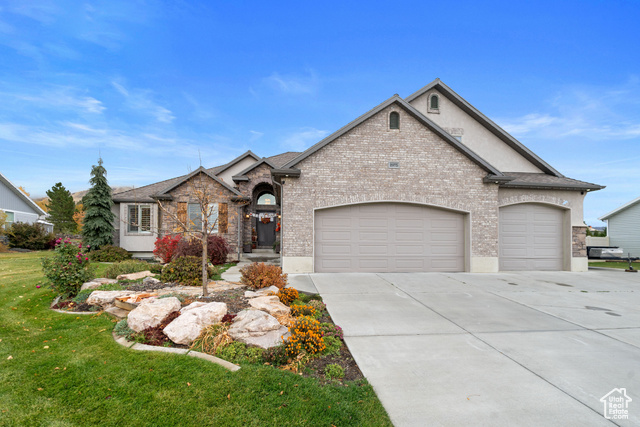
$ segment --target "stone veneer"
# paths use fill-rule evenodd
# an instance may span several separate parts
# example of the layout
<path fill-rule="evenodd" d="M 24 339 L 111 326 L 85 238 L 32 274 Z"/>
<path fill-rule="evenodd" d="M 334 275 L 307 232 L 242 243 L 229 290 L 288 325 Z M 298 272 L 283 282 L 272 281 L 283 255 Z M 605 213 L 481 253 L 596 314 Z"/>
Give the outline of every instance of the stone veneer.
<path fill-rule="evenodd" d="M 232 259 L 237 259 L 238 239 L 237 203 L 230 200 L 235 195 L 226 188 L 217 182 L 206 176 L 207 183 L 207 187 L 211 193 L 215 195 L 215 202 L 220 203 L 227 203 L 228 208 L 227 233 L 217 233 L 226 239 L 231 249 L 229 256 Z M 195 197 L 192 196 L 190 186 L 186 182 L 174 189 L 169 193 L 174 199 L 170 201 L 161 201 L 164 208 L 175 215 L 177 211 L 178 202 L 198 203 Z M 160 235 L 170 234 L 178 229 L 178 225 L 172 217 L 159 210 Z M 191 179 L 198 179 L 197 176 Z"/>
<path fill-rule="evenodd" d="M 586 240 L 586 234 L 587 226 L 573 226 L 572 229 L 572 257 L 587 257 Z"/>
<path fill-rule="evenodd" d="M 455 148 L 425 127 L 402 108 L 395 104 L 388 107 L 332 142 L 294 167 L 302 170 L 300 178 L 284 178 L 283 193 L 283 256 L 288 257 L 313 257 L 314 209 L 347 204 L 376 201 L 403 201 L 447 208 L 470 214 L 471 236 L 471 257 L 498 257 L 498 185 L 482 183 L 487 173 Z M 400 113 L 400 130 L 389 130 L 388 118 L 392 110 Z M 388 168 L 389 161 L 399 162 L 399 169 Z"/>
<path fill-rule="evenodd" d="M 237 188 L 245 197 L 249 197 L 251 201 L 245 208 L 242 213 L 245 214 L 250 210 L 255 212 L 256 206 L 255 207 L 256 200 L 253 200 L 253 192 L 256 187 L 261 184 L 267 184 L 273 188 L 271 174 L 271 168 L 266 164 L 262 164 L 246 174 L 250 181 L 242 181 L 238 183 Z M 252 228 L 256 226 L 257 219 L 252 217 L 247 219 L 243 214 L 242 242 L 250 241 Z M 279 205 L 277 208 L 279 213 Z"/>

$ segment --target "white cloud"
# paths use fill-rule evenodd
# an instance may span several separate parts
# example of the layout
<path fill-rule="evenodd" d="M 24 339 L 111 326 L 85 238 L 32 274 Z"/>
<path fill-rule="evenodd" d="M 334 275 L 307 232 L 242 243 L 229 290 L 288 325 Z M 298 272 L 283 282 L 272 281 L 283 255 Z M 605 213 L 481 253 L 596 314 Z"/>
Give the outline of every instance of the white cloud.
<path fill-rule="evenodd" d="M 40 93 L 36 95 L 15 93 L 6 93 L 1 95 L 3 95 L 31 103 L 37 108 L 50 107 L 70 109 L 83 113 L 101 114 L 106 109 L 100 101 L 90 96 L 79 95 L 80 90 L 69 86 L 63 87 L 56 87 L 52 89 L 44 90 Z"/>
<path fill-rule="evenodd" d="M 269 77 L 265 78 L 264 82 L 270 87 L 284 93 L 296 95 L 303 94 L 311 94 L 317 91 L 319 83 L 319 80 L 313 71 L 309 71 L 306 75 L 282 75 L 276 72 L 272 73 Z"/>
<path fill-rule="evenodd" d="M 164 123 L 171 123 L 175 118 L 172 111 L 154 102 L 151 98 L 153 94 L 150 90 L 134 89 L 128 89 L 118 82 L 112 81 L 111 83 L 116 90 L 125 98 L 127 106 L 133 110 L 152 116 L 158 121 Z"/>
<path fill-rule="evenodd" d="M 249 141 L 252 142 L 256 141 L 261 138 L 264 134 L 263 132 L 253 131 L 255 130 L 250 130 L 251 137 L 250 137 Z"/>
<path fill-rule="evenodd" d="M 313 128 L 303 128 L 286 137 L 281 144 L 284 148 L 298 151 L 302 151 L 308 148 L 312 145 L 318 142 L 329 134 L 329 132 L 324 130 L 320 130 Z"/>
<path fill-rule="evenodd" d="M 598 87 L 568 88 L 558 93 L 547 102 L 548 107 L 546 111 L 531 113 L 515 118 L 504 118 L 497 120 L 505 130 L 517 137 L 527 137 L 527 139 L 556 139 L 566 137 L 579 137 L 595 141 L 610 139 L 632 139 L 640 136 L 640 109 L 637 101 L 640 97 L 640 86 L 635 78 L 618 87 Z"/>

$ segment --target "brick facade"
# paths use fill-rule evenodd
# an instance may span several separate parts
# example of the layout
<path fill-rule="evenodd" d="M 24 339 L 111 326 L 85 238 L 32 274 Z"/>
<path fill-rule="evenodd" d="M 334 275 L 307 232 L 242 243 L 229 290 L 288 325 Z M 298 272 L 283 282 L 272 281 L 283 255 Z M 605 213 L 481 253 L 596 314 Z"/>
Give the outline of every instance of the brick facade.
<path fill-rule="evenodd" d="M 228 207 L 227 214 L 227 233 L 217 233 L 226 239 L 231 249 L 230 258 L 237 259 L 238 239 L 238 223 L 237 219 L 238 213 L 238 204 L 230 199 L 235 195 L 226 188 L 212 179 L 203 175 L 209 192 L 214 196 L 214 203 L 226 203 Z M 169 201 L 161 201 L 162 207 L 167 210 L 170 214 L 163 212 L 163 209 L 159 209 L 160 236 L 177 232 L 181 229 L 176 221 L 173 219 L 171 214 L 177 214 L 177 207 L 179 202 L 198 203 L 197 199 L 192 195 L 193 191 L 188 183 L 186 182 L 172 190 L 169 194 L 172 196 L 173 200 Z M 199 179 L 196 175 L 192 180 Z"/>
<path fill-rule="evenodd" d="M 498 257 L 498 185 L 482 183 L 487 173 L 455 148 L 425 127 L 400 107 L 393 105 L 381 111 L 296 165 L 302 172 L 300 178 L 284 178 L 283 193 L 283 249 L 285 257 L 313 257 L 314 209 L 354 203 L 377 201 L 398 201 L 424 204 L 451 209 L 469 214 L 471 227 L 471 257 Z M 388 116 L 393 111 L 400 113 L 400 130 L 389 130 Z M 389 162 L 399 162 L 399 169 L 389 168 Z"/>

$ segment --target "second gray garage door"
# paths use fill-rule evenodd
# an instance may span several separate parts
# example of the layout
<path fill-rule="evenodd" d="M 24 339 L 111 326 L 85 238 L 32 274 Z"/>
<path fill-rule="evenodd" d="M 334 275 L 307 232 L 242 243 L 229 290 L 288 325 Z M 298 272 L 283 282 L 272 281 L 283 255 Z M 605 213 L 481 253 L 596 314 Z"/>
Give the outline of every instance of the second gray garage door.
<path fill-rule="evenodd" d="M 314 268 L 316 272 L 419 272 L 438 271 L 455 272 L 464 271 L 464 218 L 462 214 L 425 206 L 399 203 L 369 203 L 317 210 L 315 214 L 315 227 Z"/>
<path fill-rule="evenodd" d="M 525 203 L 500 208 L 499 224 L 500 270 L 507 271 L 548 270 L 563 270 L 563 210 L 540 204 Z"/>

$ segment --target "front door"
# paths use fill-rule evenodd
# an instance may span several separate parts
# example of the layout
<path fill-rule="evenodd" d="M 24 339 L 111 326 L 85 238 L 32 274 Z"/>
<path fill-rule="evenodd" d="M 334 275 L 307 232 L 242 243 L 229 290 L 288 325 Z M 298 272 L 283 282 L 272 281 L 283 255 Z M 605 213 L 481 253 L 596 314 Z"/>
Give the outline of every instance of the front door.
<path fill-rule="evenodd" d="M 272 247 L 275 241 L 276 232 L 275 231 L 277 222 L 273 221 L 265 223 L 258 219 L 256 227 L 257 235 L 257 246 L 262 247 Z"/>

